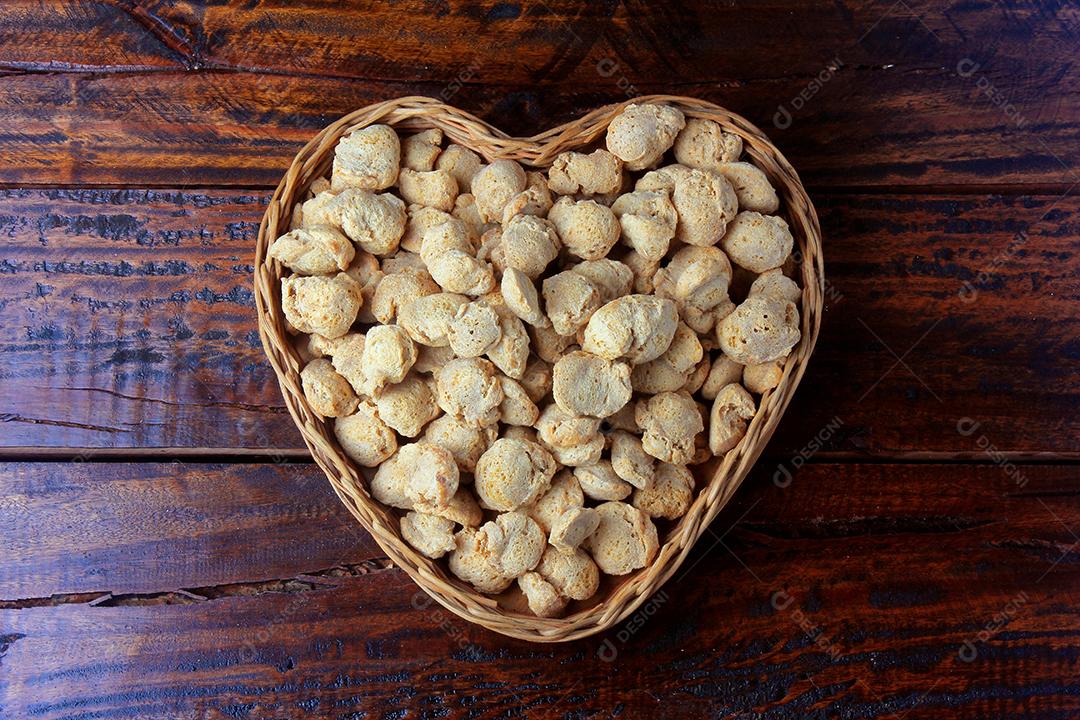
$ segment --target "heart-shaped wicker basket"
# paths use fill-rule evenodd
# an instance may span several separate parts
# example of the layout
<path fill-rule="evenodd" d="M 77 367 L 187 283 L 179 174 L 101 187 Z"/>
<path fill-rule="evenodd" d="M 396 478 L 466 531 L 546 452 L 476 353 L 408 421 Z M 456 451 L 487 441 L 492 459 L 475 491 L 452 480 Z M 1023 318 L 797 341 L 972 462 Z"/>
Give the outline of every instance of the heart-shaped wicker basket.
<path fill-rule="evenodd" d="M 391 559 L 434 599 L 458 616 L 509 636 L 536 642 L 557 642 L 582 638 L 611 627 L 625 619 L 675 574 L 697 540 L 732 496 L 773 433 L 804 372 L 819 332 L 823 298 L 823 265 L 819 220 L 795 170 L 759 129 L 745 119 L 718 106 L 688 97 L 654 95 L 604 107 L 569 123 L 529 138 L 512 138 L 470 114 L 426 97 L 407 97 L 368 106 L 343 117 L 320 132 L 296 156 L 274 194 L 262 221 L 257 241 L 254 283 L 260 337 L 277 375 L 286 404 L 317 464 L 324 470 L 336 494 Z M 664 535 L 659 553 L 651 565 L 621 578 L 607 578 L 597 595 L 562 618 L 546 619 L 500 605 L 497 599 L 485 596 L 446 572 L 441 564 L 419 554 L 401 539 L 397 515 L 370 498 L 363 476 L 339 447 L 328 424 L 311 409 L 301 389 L 300 372 L 302 365 L 287 333 L 280 303 L 281 265 L 266 256 L 268 245 L 287 230 L 294 203 L 302 198 L 311 181 L 329 172 L 338 140 L 355 129 L 378 122 L 409 131 L 438 127 L 452 141 L 471 148 L 489 161 L 505 157 L 533 167 L 548 167 L 557 154 L 592 144 L 604 134 L 609 123 L 630 102 L 668 103 L 691 117 L 710 119 L 743 138 L 745 151 L 768 176 L 782 199 L 781 209 L 796 239 L 795 257 L 801 268 L 801 342 L 787 359 L 781 384 L 764 396 L 743 440 L 730 452 L 695 468 L 699 492 L 689 511 Z"/>

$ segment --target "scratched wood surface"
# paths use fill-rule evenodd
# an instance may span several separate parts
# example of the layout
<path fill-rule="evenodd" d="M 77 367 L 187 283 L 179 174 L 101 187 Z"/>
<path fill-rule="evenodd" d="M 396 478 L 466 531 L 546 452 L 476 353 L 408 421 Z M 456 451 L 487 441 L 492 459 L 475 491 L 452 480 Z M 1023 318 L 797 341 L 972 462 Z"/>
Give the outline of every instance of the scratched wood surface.
<path fill-rule="evenodd" d="M 748 4 L 691 2 L 203 2 L 16 0 L 0 4 L 0 594 L 0 718 L 714 717 L 719 718 L 1064 718 L 1080 716 L 1080 508 L 1080 400 L 1080 204 L 1080 81 L 1074 69 L 1080 13 L 1074 5 L 876 0 Z M 352 521 L 302 449 L 259 345 L 250 288 L 253 238 L 267 197 L 296 149 L 325 124 L 360 105 L 408 93 L 442 97 L 513 134 L 531 134 L 605 103 L 648 91 L 696 95 L 733 108 L 764 128 L 801 173 L 822 216 L 828 284 L 823 333 L 804 383 L 765 456 L 674 581 L 635 619 L 606 635 L 567 645 L 538 647 L 494 636 L 432 606 Z"/>

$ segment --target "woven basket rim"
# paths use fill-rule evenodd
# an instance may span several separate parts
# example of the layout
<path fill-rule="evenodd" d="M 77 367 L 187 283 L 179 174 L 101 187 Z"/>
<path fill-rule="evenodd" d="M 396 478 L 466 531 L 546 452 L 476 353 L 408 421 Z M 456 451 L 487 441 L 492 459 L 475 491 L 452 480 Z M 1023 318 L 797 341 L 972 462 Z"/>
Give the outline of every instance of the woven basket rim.
<path fill-rule="evenodd" d="M 277 377 L 285 403 L 316 463 L 323 469 L 336 495 L 394 563 L 403 569 L 429 596 L 459 617 L 510 637 L 536 642 L 559 642 L 583 638 L 613 627 L 631 615 L 677 571 L 697 540 L 733 495 L 771 438 L 803 375 L 819 334 L 824 292 L 824 274 L 820 225 L 814 208 L 795 170 L 761 130 L 744 118 L 720 106 L 694 98 L 668 95 L 647 95 L 600 107 L 577 119 L 529 137 L 511 137 L 469 113 L 428 97 L 409 96 L 374 104 L 345 115 L 319 132 L 299 151 L 274 192 L 261 223 L 256 244 L 254 282 L 258 327 L 263 346 Z M 280 305 L 279 285 L 283 267 L 266 255 L 269 244 L 287 229 L 294 205 L 313 179 L 328 172 L 337 140 L 357 128 L 380 122 L 402 130 L 438 128 L 452 141 L 473 149 L 489 161 L 506 157 L 537 168 L 547 167 L 558 153 L 593 143 L 605 132 L 610 119 L 632 103 L 665 103 L 681 109 L 687 117 L 708 118 L 742 137 L 746 154 L 765 172 L 781 197 L 781 214 L 786 217 L 796 241 L 802 281 L 801 340 L 786 360 L 780 386 L 764 395 L 741 443 L 724 455 L 694 469 L 700 488 L 691 508 L 668 533 L 653 564 L 615 581 L 612 591 L 599 602 L 561 618 L 540 618 L 500 607 L 494 598 L 481 595 L 431 560 L 419 554 L 401 539 L 396 515 L 369 496 L 360 472 L 340 449 L 328 425 L 310 407 L 300 387 L 300 360 L 287 334 Z"/>

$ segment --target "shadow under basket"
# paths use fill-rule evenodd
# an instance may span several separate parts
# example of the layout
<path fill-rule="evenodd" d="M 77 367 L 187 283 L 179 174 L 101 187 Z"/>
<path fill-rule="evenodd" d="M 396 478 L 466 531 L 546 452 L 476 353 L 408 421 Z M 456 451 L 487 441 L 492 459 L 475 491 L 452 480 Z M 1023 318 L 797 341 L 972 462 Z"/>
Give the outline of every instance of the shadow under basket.
<path fill-rule="evenodd" d="M 536 642 L 562 642 L 586 637 L 621 623 L 676 573 L 707 526 L 725 506 L 770 439 L 804 372 L 818 335 L 823 303 L 823 265 L 820 228 L 817 215 L 796 172 L 760 130 L 745 119 L 718 106 L 688 97 L 652 95 L 601 108 L 571 122 L 529 138 L 512 138 L 464 111 L 425 97 L 407 97 L 368 106 L 343 117 L 317 134 L 296 156 L 273 195 L 263 219 L 257 239 L 254 284 L 260 337 L 279 381 L 284 400 L 316 463 L 322 468 L 339 498 L 395 564 L 404 569 L 428 595 L 459 617 L 511 637 Z M 795 239 L 794 257 L 801 286 L 801 340 L 786 360 L 782 381 L 776 389 L 765 393 L 742 441 L 727 454 L 694 467 L 697 495 L 687 514 L 677 521 L 658 523 L 661 546 L 652 565 L 622 577 L 604 577 L 600 590 L 592 599 L 571 605 L 563 618 L 539 618 L 529 613 L 518 596 L 485 597 L 449 573 L 444 560 L 432 561 L 412 549 L 400 536 L 397 512 L 378 504 L 368 493 L 365 477 L 337 444 L 330 425 L 311 409 L 301 389 L 301 361 L 288 334 L 280 303 L 280 282 L 284 266 L 266 256 L 269 243 L 288 230 L 294 203 L 303 198 L 311 181 L 329 173 L 338 140 L 356 129 L 379 122 L 407 132 L 440 127 L 447 139 L 476 151 L 488 161 L 513 158 L 527 167 L 546 168 L 560 152 L 590 148 L 602 140 L 610 121 L 630 103 L 665 103 L 680 109 L 688 118 L 709 118 L 744 139 L 744 152 L 767 175 L 781 199 L 780 214 L 787 220 Z"/>

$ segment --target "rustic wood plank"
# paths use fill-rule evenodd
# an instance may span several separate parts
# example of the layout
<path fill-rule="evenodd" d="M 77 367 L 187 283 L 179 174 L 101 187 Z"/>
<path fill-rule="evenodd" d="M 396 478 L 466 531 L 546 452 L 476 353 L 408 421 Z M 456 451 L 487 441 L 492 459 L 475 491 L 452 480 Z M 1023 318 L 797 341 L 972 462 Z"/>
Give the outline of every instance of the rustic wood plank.
<path fill-rule="evenodd" d="M 171 49 L 164 39 L 153 32 L 156 28 L 148 14 L 136 5 L 126 9 L 118 3 L 73 1 L 9 0 L 0 7 L 0 69 L 49 71 L 124 72 L 184 68 L 184 54 Z"/>
<path fill-rule="evenodd" d="M 0 122 L 13 129 L 4 136 L 5 161 L 0 167 L 0 184 L 175 186 L 229 185 L 244 187 L 276 185 L 295 152 L 321 128 L 353 109 L 401 95 L 441 96 L 515 134 L 529 135 L 628 95 L 672 91 L 716 102 L 738 111 L 766 129 L 810 185 L 835 187 L 928 184 L 1034 184 L 1067 187 L 1080 178 L 1080 145 L 1076 144 L 1080 101 L 1076 78 L 1035 72 L 1016 75 L 987 67 L 980 76 L 960 77 L 952 66 L 909 72 L 841 71 L 797 111 L 791 101 L 807 88 L 808 77 L 783 77 L 728 84 L 693 82 L 673 86 L 667 79 L 612 77 L 604 87 L 569 84 L 494 85 L 481 83 L 389 82 L 242 72 L 203 71 L 126 74 L 21 74 L 0 81 Z M 978 77 L 985 77 L 1010 97 L 1023 122 L 994 105 L 979 87 Z M 791 117 L 773 125 L 780 107 L 790 108 Z"/>
<path fill-rule="evenodd" d="M 174 462 L 170 463 L 20 463 L 0 465 L 0 546 L 5 548 L 5 560 L 0 566 L 0 599 L 40 598 L 58 594 L 105 594 L 160 593 L 218 585 L 294 578 L 298 574 L 322 573 L 382 556 L 381 551 L 338 500 L 318 468 L 305 464 L 212 465 Z"/>
<path fill-rule="evenodd" d="M 115 3 L 60 0 L 14 0 L 0 14 L 0 36 L 20 40 L 0 45 L 0 66 L 26 68 L 66 66 L 104 71 L 131 66 L 132 43 L 142 37 L 143 45 L 135 47 L 139 63 L 232 69 L 378 80 L 451 82 L 467 68 L 470 81 L 487 84 L 526 85 L 559 82 L 581 86 L 604 85 L 618 72 L 630 81 L 731 82 L 787 76 L 816 77 L 834 57 L 848 68 L 918 70 L 955 65 L 963 56 L 983 60 L 1007 73 L 1021 77 L 1027 68 L 1067 70 L 1074 57 L 1069 25 L 1076 20 L 1075 9 L 1065 5 L 1047 7 L 1020 5 L 998 14 L 976 4 L 912 0 L 901 6 L 888 0 L 858 2 L 782 1 L 759 5 L 692 2 L 640 3 L 578 3 L 560 0 L 530 5 L 468 1 L 435 5 L 419 0 L 392 2 L 164 2 Z M 27 27 L 41 28 L 36 37 L 25 39 L 19 34 Z M 982 40 L 992 37 L 995 43 L 990 55 Z M 745 58 L 763 55 L 768 61 L 747 63 Z M 762 42 L 762 30 L 769 32 L 767 49 Z"/>
<path fill-rule="evenodd" d="M 1010 453 L 1056 453 L 1073 456 L 1080 452 L 1077 355 L 1080 331 L 1074 308 L 1080 292 L 1075 237 L 1080 234 L 1077 197 L 824 195 L 817 198 L 824 226 L 828 303 L 816 357 L 770 452 L 781 455 L 804 451 L 813 440 L 830 452 L 872 457 L 904 457 L 912 453 L 948 453 L 977 457 L 992 447 Z M 242 449 L 302 453 L 302 445 L 283 404 L 256 332 L 249 284 L 254 233 L 266 198 L 260 193 L 233 191 L 22 190 L 0 191 L 0 230 L 7 238 L 0 268 L 7 277 L 0 312 L 0 349 L 7 360 L 0 374 L 0 446 L 8 448 L 176 448 L 184 454 Z"/>
<path fill-rule="evenodd" d="M 298 714 L 337 718 L 392 715 L 495 717 L 518 712 L 564 717 L 654 716 L 749 717 L 1062 718 L 1080 713 L 1076 619 L 1068 600 L 1080 590 L 1078 478 L 1075 466 L 1028 466 L 1023 487 L 998 466 L 837 465 L 807 465 L 785 489 L 772 484 L 767 467 L 755 473 L 687 561 L 691 571 L 653 596 L 648 613 L 603 636 L 566 645 L 536 646 L 495 636 L 431 606 L 402 573 L 396 570 L 253 593 L 224 593 L 210 600 L 135 597 L 0 610 L 1 657 L 0 707 L 11 717 L 276 717 Z"/>

